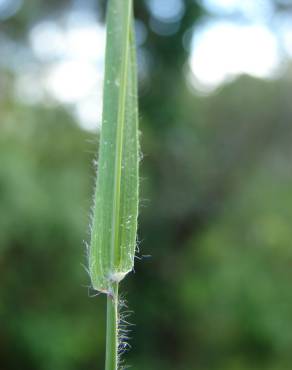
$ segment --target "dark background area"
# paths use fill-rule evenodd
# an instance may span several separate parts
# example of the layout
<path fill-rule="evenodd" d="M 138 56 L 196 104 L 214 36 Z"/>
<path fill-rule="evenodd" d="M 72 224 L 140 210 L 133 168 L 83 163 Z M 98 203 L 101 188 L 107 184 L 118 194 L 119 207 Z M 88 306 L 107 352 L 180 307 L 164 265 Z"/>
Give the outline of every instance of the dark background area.
<path fill-rule="evenodd" d="M 140 114 L 141 146 L 144 157 L 141 162 L 141 201 L 139 223 L 139 250 L 134 273 L 130 274 L 120 286 L 131 313 L 128 320 L 133 323 L 130 344 L 133 349 L 124 355 L 125 363 L 138 370 L 284 370 L 292 368 L 292 250 L 291 246 L 292 190 L 292 106 L 291 102 L 292 80 L 290 66 L 277 78 L 265 80 L 242 76 L 206 96 L 194 93 L 186 79 L 186 64 L 191 50 L 184 34 L 195 27 L 206 12 L 200 2 L 184 0 L 185 11 L 180 20 L 156 26 L 175 28 L 158 32 L 149 26 L 153 20 L 147 1 L 136 1 L 135 15 L 147 30 L 147 37 L 140 48 L 148 57 L 147 68 L 142 66 L 140 86 Z M 33 104 L 26 104 L 15 92 L 14 87 L 24 65 L 30 64 L 35 72 L 46 65 L 32 57 L 29 51 L 28 35 L 31 28 L 44 19 L 56 19 L 74 6 L 81 10 L 87 7 L 99 22 L 103 23 L 104 3 L 96 1 L 55 1 L 29 0 L 21 2 L 16 10 L 2 19 L 0 29 L 0 200 L 0 370 L 67 370 L 104 369 L 105 296 L 94 297 L 88 286 L 85 244 L 88 240 L 89 218 L 95 177 L 93 161 L 96 156 L 98 142 L 96 133 L 84 129 L 72 113 L 74 107 L 69 104 L 61 104 L 49 96 Z M 283 12 L 290 17 L 291 5 L 288 1 L 274 2 L 274 13 Z"/>

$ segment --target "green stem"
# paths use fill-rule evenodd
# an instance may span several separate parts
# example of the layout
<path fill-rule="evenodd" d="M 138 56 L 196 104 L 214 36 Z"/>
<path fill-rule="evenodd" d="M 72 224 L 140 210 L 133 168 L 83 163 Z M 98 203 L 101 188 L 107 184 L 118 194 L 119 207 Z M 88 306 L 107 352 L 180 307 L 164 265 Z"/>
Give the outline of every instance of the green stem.
<path fill-rule="evenodd" d="M 106 353 L 105 370 L 118 370 L 118 283 L 114 283 L 113 288 L 113 295 L 107 295 L 107 313 L 106 334 Z"/>

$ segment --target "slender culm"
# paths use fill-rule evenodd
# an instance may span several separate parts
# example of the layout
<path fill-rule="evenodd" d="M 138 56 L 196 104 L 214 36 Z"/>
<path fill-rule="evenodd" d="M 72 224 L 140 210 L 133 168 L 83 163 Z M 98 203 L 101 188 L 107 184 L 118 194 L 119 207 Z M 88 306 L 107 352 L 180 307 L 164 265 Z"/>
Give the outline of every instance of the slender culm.
<path fill-rule="evenodd" d="M 116 370 L 118 361 L 118 341 L 117 337 L 118 325 L 118 283 L 133 269 L 136 241 L 138 208 L 138 126 L 137 81 L 136 54 L 134 33 L 133 0 L 109 0 L 107 10 L 107 30 L 102 123 L 99 149 L 98 168 L 89 255 L 89 268 L 92 285 L 94 289 L 107 294 L 107 311 L 106 370 Z"/>

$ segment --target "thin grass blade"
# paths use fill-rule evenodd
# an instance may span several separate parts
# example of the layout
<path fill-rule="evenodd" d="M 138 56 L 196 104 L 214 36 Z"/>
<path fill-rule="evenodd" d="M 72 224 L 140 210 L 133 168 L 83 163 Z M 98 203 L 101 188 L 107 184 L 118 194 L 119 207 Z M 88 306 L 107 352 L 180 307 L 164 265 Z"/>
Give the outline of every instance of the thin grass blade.
<path fill-rule="evenodd" d="M 113 283 L 118 282 L 133 268 L 136 242 L 138 207 L 138 120 L 136 55 L 133 22 L 132 0 L 109 0 L 107 14 L 107 39 L 105 69 L 102 125 L 99 152 L 98 170 L 90 246 L 89 251 L 89 267 L 93 287 L 97 290 L 107 293 L 111 293 Z"/>

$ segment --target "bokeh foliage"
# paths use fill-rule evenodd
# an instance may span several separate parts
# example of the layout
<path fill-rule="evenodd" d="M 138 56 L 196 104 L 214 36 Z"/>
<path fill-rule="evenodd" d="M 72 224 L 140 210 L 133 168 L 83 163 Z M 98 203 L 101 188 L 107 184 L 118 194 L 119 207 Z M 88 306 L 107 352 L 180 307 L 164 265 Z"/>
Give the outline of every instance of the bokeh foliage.
<path fill-rule="evenodd" d="M 134 369 L 211 370 L 289 369 L 292 358 L 291 236 L 292 200 L 291 142 L 292 134 L 291 75 L 277 81 L 261 81 L 244 76 L 208 98 L 194 96 L 185 83 L 183 69 L 187 55 L 179 32 L 170 37 L 163 37 L 150 32 L 145 47 L 154 60 L 146 86 L 141 92 L 141 138 L 144 157 L 141 164 L 141 212 L 139 225 L 140 255 L 152 255 L 136 261 L 135 272 L 121 285 L 133 313 L 129 321 L 134 322 L 131 345 L 135 348 L 125 356 Z M 97 147 L 96 136 L 80 129 L 65 109 L 55 106 L 24 106 L 8 92 L 1 94 L 0 151 L 0 319 L 0 368 L 7 370 L 21 369 L 40 370 L 103 369 L 105 297 L 87 298 L 86 251 L 84 241 L 88 240 L 88 226 L 94 179 L 93 161 Z M 28 21 L 22 14 L 30 14 L 25 6 L 19 16 L 9 20 L 5 26 L 7 30 L 28 25 Z M 147 23 L 148 9 L 140 1 L 139 17 Z M 200 10 L 194 1 L 185 2 L 199 16 Z M 12 85 L 10 77 L 2 70 L 0 79 Z M 189 19 L 181 19 L 182 27 L 190 28 Z M 42 2 L 38 2 L 39 14 L 44 11 Z"/>

